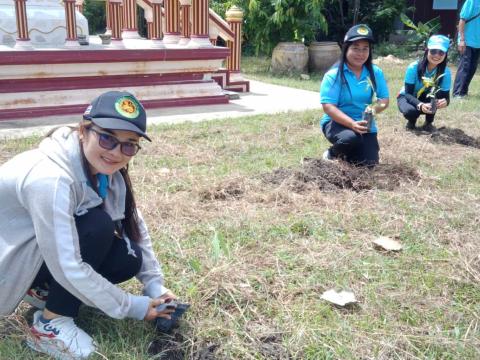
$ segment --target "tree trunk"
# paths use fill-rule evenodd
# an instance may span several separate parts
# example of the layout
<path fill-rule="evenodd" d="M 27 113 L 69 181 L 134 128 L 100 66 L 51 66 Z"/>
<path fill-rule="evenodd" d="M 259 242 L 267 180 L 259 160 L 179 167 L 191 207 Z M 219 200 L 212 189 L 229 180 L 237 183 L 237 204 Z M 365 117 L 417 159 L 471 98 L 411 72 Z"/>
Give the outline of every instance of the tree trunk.
<path fill-rule="evenodd" d="M 355 0 L 354 3 L 354 10 L 353 21 L 353 25 L 356 25 L 358 21 L 358 18 L 360 6 L 360 0 Z"/>

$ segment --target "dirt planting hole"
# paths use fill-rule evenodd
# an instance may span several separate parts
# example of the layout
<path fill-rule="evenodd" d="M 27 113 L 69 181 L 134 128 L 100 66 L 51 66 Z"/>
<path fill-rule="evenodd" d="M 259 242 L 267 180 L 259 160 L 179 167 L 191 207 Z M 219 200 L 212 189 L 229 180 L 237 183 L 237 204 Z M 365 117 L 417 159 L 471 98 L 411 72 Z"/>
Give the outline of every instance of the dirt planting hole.
<path fill-rule="evenodd" d="M 296 192 L 304 192 L 313 186 L 321 190 L 328 191 L 335 191 L 341 189 L 349 189 L 355 191 L 361 191 L 375 189 L 392 190 L 399 186 L 401 182 L 414 182 L 418 181 L 420 177 L 417 171 L 413 168 L 405 164 L 400 163 L 396 164 L 381 163 L 372 169 L 354 166 L 342 161 L 328 162 L 320 159 L 310 158 L 305 158 L 300 169 L 285 168 L 281 168 L 262 176 L 263 182 L 279 185 L 283 185 Z"/>
<path fill-rule="evenodd" d="M 466 134 L 463 130 L 457 128 L 441 127 L 432 133 L 417 132 L 417 135 L 425 134 L 430 136 L 432 141 L 437 143 L 448 144 L 446 145 L 458 144 L 469 147 L 480 148 L 480 138 L 475 138 L 471 136 Z"/>
<path fill-rule="evenodd" d="M 202 201 L 223 200 L 233 200 L 241 198 L 245 192 L 244 185 L 240 181 L 234 180 L 230 180 L 224 184 L 219 185 L 211 189 L 207 189 L 200 191 L 199 197 Z"/>

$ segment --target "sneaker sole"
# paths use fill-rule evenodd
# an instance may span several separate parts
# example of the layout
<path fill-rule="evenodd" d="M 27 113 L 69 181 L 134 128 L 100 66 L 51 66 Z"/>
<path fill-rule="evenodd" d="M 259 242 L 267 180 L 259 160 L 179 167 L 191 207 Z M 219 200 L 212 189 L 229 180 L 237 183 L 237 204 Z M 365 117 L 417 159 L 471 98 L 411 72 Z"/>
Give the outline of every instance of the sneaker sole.
<path fill-rule="evenodd" d="M 73 355 L 68 353 L 67 350 L 62 350 L 59 348 L 50 344 L 44 344 L 41 340 L 37 340 L 27 339 L 26 342 L 27 346 L 36 351 L 40 353 L 47 354 L 57 360 L 79 360 L 86 359 L 86 357 L 77 357 Z"/>
<path fill-rule="evenodd" d="M 41 300 L 28 294 L 24 296 L 23 301 L 26 302 L 36 308 L 42 310 L 45 308 L 46 304 L 46 302 Z"/>

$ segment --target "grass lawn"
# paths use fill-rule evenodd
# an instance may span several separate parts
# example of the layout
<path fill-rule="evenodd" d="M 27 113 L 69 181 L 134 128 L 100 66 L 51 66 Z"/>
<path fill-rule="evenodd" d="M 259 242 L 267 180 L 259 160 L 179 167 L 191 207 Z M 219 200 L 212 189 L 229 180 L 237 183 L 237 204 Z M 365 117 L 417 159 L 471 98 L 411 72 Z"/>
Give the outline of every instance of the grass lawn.
<path fill-rule="evenodd" d="M 99 354 L 94 359 L 383 359 L 480 359 L 480 153 L 478 148 L 434 141 L 431 137 L 404 132 L 404 123 L 396 108 L 394 96 L 401 86 L 407 61 L 401 64 L 381 64 L 389 81 L 392 106 L 379 116 L 381 163 L 395 165 L 385 174 L 394 187 L 373 186 L 367 190 L 335 189 L 323 190 L 307 179 L 301 188 L 288 177 L 279 182 L 267 181 L 278 168 L 291 175 L 305 167 L 304 158 L 319 158 L 328 145 L 318 126 L 320 111 L 312 111 L 155 127 L 149 128 L 153 139 L 134 159 L 131 170 L 138 203 L 149 225 L 156 252 L 163 265 L 167 286 L 192 306 L 177 334 L 171 338 L 158 335 L 150 324 L 131 320 L 113 320 L 92 309 L 83 309 L 77 322 L 99 342 Z M 479 116 L 480 82 L 477 74 L 468 100 L 454 101 L 446 110 L 438 112 L 435 125 L 460 129 L 470 136 L 480 138 Z M 21 315 L 32 318 L 28 306 L 20 306 L 16 316 L 0 323 L 0 359 L 42 359 L 23 345 Z M 321 77 L 315 76 L 308 81 L 275 79 L 263 71 L 254 58 L 244 60 L 247 76 L 317 91 Z M 358 306 L 337 309 L 319 298 L 329 288 L 351 289 L 357 296 Z M 38 143 L 38 137 L 0 142 L 0 163 Z M 370 242 L 381 235 L 401 241 L 404 250 L 395 254 L 378 251 Z M 123 286 L 134 293 L 142 290 L 135 280 Z M 400 169 L 411 169 L 417 176 L 406 178 Z"/>

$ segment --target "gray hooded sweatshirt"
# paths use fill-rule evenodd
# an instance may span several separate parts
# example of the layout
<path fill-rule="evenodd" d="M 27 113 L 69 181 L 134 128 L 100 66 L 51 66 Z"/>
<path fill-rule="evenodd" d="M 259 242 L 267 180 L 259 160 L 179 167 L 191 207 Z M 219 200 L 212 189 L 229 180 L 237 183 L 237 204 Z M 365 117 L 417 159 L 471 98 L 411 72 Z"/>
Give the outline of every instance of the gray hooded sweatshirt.
<path fill-rule="evenodd" d="M 96 307 L 112 317 L 117 318 L 131 317 L 137 319 L 143 319 L 147 312 L 150 299 L 164 294 L 167 290 L 163 285 L 163 274 L 153 251 L 148 231 L 142 218 L 139 213 L 141 239 L 138 244 L 142 250 L 143 262 L 137 277 L 144 285 L 143 296 L 133 295 L 112 284 L 91 268 L 89 264 L 83 262 L 80 253 L 78 235 L 74 217 L 85 214 L 89 209 L 100 205 L 103 201 L 87 183 L 87 179 L 83 169 L 78 136 L 77 132 L 65 127 L 59 129 L 50 137 L 43 140 L 37 149 L 22 153 L 0 166 L 0 316 L 6 316 L 12 313 L 25 295 L 44 261 L 55 280 L 86 305 Z M 109 177 L 109 186 L 104 208 L 115 222 L 124 218 L 126 188 L 122 175 L 118 172 Z M 124 239 L 129 246 L 129 240 L 125 235 Z"/>

